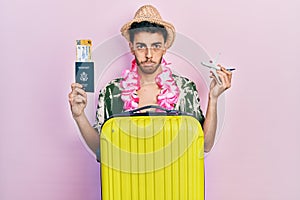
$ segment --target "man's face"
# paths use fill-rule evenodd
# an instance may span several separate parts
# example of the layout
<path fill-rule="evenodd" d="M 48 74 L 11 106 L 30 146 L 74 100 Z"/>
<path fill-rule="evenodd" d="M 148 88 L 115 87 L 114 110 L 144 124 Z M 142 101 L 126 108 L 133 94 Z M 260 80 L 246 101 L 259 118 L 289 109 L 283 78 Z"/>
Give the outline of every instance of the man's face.
<path fill-rule="evenodd" d="M 155 73 L 160 66 L 160 65 L 162 58 L 166 51 L 165 49 L 165 45 L 163 35 L 160 33 L 159 33 L 140 32 L 135 34 L 133 43 L 130 43 L 130 47 L 132 52 L 136 59 L 137 64 L 139 68 L 139 72 L 146 74 L 151 74 Z"/>

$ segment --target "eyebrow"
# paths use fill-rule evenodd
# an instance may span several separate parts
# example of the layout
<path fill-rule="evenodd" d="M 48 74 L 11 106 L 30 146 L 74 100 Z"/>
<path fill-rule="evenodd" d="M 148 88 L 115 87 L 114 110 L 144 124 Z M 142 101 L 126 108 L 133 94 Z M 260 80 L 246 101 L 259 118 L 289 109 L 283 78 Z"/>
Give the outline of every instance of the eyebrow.
<path fill-rule="evenodd" d="M 159 45 L 160 44 L 161 46 L 162 42 L 155 42 L 150 45 Z M 135 43 L 138 45 L 145 45 L 147 44 L 140 42 Z"/>

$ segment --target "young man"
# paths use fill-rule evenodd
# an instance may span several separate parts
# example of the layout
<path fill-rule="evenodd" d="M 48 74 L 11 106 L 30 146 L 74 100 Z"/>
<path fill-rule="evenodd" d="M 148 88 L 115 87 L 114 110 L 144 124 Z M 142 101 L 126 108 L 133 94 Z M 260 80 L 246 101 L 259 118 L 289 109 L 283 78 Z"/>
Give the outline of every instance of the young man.
<path fill-rule="evenodd" d="M 72 90 L 69 96 L 69 101 L 73 117 L 79 127 L 80 131 L 89 147 L 97 154 L 99 150 L 99 137 L 101 124 L 111 115 L 119 113 L 148 105 L 158 105 L 164 108 L 179 110 L 193 114 L 201 123 L 205 134 L 204 151 L 209 152 L 213 146 L 214 142 L 217 125 L 217 107 L 218 97 L 227 89 L 231 86 L 231 80 L 232 74 L 223 67 L 217 72 L 222 82 L 221 84 L 217 84 L 216 77 L 212 76 L 209 94 L 209 99 L 205 121 L 200 106 L 199 97 L 194 83 L 186 78 L 174 75 L 171 71 L 163 57 L 167 50 L 172 44 L 175 38 L 175 30 L 172 24 L 163 21 L 158 12 L 153 6 L 147 5 L 140 8 L 136 13 L 134 19 L 123 26 L 121 30 L 123 36 L 128 40 L 131 52 L 135 58 L 130 69 L 125 71 L 123 77 L 113 80 L 100 92 L 98 105 L 96 122 L 94 126 L 90 125 L 84 112 L 87 102 L 87 96 L 81 85 L 75 82 L 71 86 Z"/>

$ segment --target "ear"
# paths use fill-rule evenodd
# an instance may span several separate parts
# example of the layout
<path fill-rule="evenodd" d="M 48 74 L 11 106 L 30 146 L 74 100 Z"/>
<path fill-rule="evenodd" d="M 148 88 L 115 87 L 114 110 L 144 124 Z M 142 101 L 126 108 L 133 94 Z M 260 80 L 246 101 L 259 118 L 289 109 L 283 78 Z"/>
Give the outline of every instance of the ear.
<path fill-rule="evenodd" d="M 134 48 L 132 42 L 129 42 L 129 47 L 131 51 L 131 52 L 134 56 Z"/>

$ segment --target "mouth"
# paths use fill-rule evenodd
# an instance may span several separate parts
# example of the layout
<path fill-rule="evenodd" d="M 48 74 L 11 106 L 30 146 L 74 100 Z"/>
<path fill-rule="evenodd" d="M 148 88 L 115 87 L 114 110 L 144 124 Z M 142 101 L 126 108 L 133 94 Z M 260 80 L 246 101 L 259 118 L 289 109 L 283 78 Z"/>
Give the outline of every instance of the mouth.
<path fill-rule="evenodd" d="M 147 67 L 152 67 L 155 63 L 151 61 L 145 61 L 147 62 L 142 62 L 143 65 Z"/>

